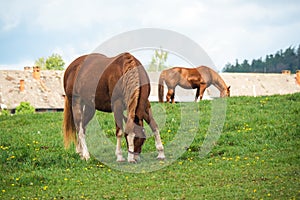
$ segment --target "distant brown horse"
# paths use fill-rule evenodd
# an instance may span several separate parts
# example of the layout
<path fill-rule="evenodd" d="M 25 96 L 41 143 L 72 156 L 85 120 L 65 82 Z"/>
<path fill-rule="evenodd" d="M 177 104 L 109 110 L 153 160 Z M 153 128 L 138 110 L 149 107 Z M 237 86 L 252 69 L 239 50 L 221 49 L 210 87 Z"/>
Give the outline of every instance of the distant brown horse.
<path fill-rule="evenodd" d="M 202 66 L 195 68 L 190 68 L 176 67 L 168 69 L 162 71 L 159 78 L 158 92 L 159 98 L 159 102 L 163 102 L 164 88 L 164 81 L 168 88 L 168 92 L 166 96 L 166 102 L 170 102 L 174 103 L 175 91 L 175 87 L 178 85 L 185 89 L 197 89 L 195 99 L 196 102 L 200 94 L 200 100 L 202 100 L 205 89 L 211 85 L 214 85 L 220 92 L 220 97 L 226 97 L 230 96 L 230 87 L 231 86 L 227 87 L 224 81 L 217 72 L 208 67 L 204 66 Z"/>
<path fill-rule="evenodd" d="M 90 158 L 85 139 L 86 126 L 93 117 L 96 109 L 100 111 L 109 112 L 114 112 L 114 116 L 116 125 L 116 134 L 117 140 L 116 151 L 117 161 L 124 161 L 121 149 L 121 140 L 123 133 L 123 119 L 126 123 L 125 128 L 125 135 L 128 151 L 128 162 L 136 162 L 139 156 L 143 144 L 146 137 L 144 132 L 143 119 L 148 123 L 154 133 L 157 151 L 159 152 L 157 159 L 165 159 L 164 150 L 157 125 L 152 115 L 148 99 L 150 91 L 150 87 L 148 75 L 141 64 L 135 57 L 128 53 L 124 53 L 115 57 L 109 58 L 101 54 L 95 54 L 85 55 L 78 58 L 71 63 L 66 70 L 64 76 L 64 87 L 66 95 L 65 99 L 64 120 L 64 143 L 67 148 L 73 140 L 76 145 L 76 152 L 80 154 L 81 158 L 86 160 Z M 127 110 L 127 117 L 122 113 Z"/>

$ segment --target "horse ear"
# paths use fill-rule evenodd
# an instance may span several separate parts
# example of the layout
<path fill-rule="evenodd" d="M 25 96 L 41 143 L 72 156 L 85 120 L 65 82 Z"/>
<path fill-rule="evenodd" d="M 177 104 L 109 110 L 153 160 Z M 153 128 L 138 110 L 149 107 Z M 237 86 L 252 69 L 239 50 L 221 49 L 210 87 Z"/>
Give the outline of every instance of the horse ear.
<path fill-rule="evenodd" d="M 230 85 L 227 89 L 229 90 L 231 86 Z"/>

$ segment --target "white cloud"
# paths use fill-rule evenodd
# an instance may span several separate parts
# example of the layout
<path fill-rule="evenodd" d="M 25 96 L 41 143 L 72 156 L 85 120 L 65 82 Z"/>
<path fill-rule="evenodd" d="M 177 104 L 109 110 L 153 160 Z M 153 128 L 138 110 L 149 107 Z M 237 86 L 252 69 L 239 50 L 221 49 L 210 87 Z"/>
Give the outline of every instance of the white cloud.
<path fill-rule="evenodd" d="M 236 58 L 240 60 L 257 58 L 292 45 L 298 45 L 300 41 L 299 35 L 300 29 L 300 1 L 247 1 L 233 0 L 217 1 L 213 0 L 201 1 L 194 0 L 186 1 L 179 0 L 167 1 L 154 0 L 150 1 L 143 0 L 130 2 L 113 0 L 107 1 L 89 0 L 85 1 L 77 0 L 68 0 L 62 1 L 54 0 L 52 1 L 28 1 L 20 3 L 20 1 L 6 1 L 0 8 L 0 31 L 12 31 L 22 25 L 34 32 L 41 33 L 46 33 L 50 40 L 54 38 L 67 37 L 69 41 L 63 41 L 55 47 L 51 46 L 49 50 L 58 51 L 67 60 L 71 59 L 80 54 L 92 52 L 100 43 L 113 36 L 129 30 L 148 27 L 170 29 L 185 35 L 199 44 L 208 54 L 219 68 L 223 67 L 228 62 L 234 62 Z"/>

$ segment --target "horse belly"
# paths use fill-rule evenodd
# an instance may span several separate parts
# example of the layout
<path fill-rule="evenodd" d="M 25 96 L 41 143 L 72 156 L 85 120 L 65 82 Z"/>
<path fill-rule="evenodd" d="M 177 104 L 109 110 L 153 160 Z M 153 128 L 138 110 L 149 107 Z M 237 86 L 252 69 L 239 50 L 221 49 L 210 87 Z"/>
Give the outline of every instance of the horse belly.
<path fill-rule="evenodd" d="M 100 111 L 107 112 L 112 112 L 112 108 L 111 97 L 110 93 L 107 89 L 99 88 L 98 87 L 95 97 L 95 108 Z"/>

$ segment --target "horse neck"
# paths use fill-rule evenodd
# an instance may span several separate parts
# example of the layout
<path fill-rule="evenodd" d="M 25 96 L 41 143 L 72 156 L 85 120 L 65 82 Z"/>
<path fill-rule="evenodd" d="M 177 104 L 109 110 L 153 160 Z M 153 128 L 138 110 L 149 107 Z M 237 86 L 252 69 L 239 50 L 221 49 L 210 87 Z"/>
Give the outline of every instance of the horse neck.
<path fill-rule="evenodd" d="M 226 92 L 227 90 L 227 86 L 224 81 L 220 76 L 220 75 L 217 74 L 217 76 L 212 83 L 220 92 Z"/>

